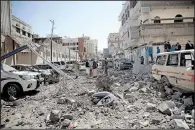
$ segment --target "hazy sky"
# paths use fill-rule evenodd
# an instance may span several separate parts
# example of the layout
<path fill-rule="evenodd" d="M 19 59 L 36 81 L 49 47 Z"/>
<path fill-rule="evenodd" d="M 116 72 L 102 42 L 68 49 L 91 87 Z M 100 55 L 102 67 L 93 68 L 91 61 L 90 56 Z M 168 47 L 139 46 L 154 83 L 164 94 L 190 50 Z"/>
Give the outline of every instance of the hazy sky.
<path fill-rule="evenodd" d="M 107 38 L 110 32 L 118 32 L 120 27 L 120 22 L 118 21 L 118 17 L 122 8 L 122 1 L 12 1 L 12 14 L 19 18 L 25 22 L 32 26 L 33 32 L 38 34 L 41 36 L 45 36 L 51 33 L 51 28 L 52 24 L 51 24 L 50 20 L 55 20 L 55 25 L 54 34 L 61 36 L 76 37 L 82 36 L 82 34 L 89 36 L 93 39 L 98 39 L 98 50 L 102 50 L 103 48 L 107 47 Z"/>

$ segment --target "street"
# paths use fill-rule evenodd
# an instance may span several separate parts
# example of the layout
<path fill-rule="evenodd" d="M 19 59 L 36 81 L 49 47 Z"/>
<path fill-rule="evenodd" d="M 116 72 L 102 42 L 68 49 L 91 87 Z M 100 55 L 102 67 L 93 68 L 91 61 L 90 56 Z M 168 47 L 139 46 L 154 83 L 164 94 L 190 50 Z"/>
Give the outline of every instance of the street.
<path fill-rule="evenodd" d="M 127 70 L 117 71 L 109 68 L 109 76 L 107 77 L 99 74 L 98 78 L 87 78 L 84 73 L 81 73 L 78 79 L 76 79 L 74 83 L 72 80 L 67 80 L 66 85 L 62 85 L 62 81 L 56 84 L 41 86 L 36 94 L 32 95 L 27 95 L 22 98 L 12 102 L 2 102 L 1 115 L 1 127 L 7 129 L 46 129 L 50 128 L 54 129 L 58 128 L 71 129 L 69 128 L 80 129 L 89 129 L 93 128 L 106 129 L 129 129 L 127 128 L 136 129 L 162 129 L 181 128 L 185 129 L 190 128 L 190 129 L 194 128 L 194 122 L 191 111 L 193 107 L 188 100 L 188 103 L 183 103 L 184 99 L 189 100 L 189 98 L 180 96 L 179 98 L 175 99 L 173 98 L 180 92 L 175 92 L 171 95 L 166 91 L 161 91 L 162 84 L 153 81 L 150 74 L 133 75 L 131 70 Z M 108 91 L 116 96 L 116 101 L 111 105 L 99 106 L 91 101 L 91 95 L 97 92 L 101 92 L 103 91 Z M 184 115 L 182 115 L 182 108 L 186 109 Z"/>

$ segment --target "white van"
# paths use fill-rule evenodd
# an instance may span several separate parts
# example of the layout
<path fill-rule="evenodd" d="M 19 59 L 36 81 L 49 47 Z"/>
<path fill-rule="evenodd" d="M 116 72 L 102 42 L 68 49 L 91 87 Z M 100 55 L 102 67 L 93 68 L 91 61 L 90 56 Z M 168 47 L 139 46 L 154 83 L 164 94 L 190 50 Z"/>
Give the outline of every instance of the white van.
<path fill-rule="evenodd" d="M 15 69 L 5 64 L 1 64 L 1 92 L 4 96 L 13 95 L 11 96 L 17 97 L 21 96 L 21 93 L 24 92 L 37 89 L 40 85 L 37 80 L 32 77 L 32 75 L 26 75 L 28 74 L 19 75 L 21 74 L 16 72 L 19 72 Z"/>
<path fill-rule="evenodd" d="M 181 89 L 185 91 L 186 92 L 194 92 L 194 50 L 180 50 L 182 51 L 177 51 L 160 53 L 157 55 L 156 62 L 153 66 L 152 69 L 152 74 L 155 79 L 163 81 L 167 86 L 173 86 Z"/>

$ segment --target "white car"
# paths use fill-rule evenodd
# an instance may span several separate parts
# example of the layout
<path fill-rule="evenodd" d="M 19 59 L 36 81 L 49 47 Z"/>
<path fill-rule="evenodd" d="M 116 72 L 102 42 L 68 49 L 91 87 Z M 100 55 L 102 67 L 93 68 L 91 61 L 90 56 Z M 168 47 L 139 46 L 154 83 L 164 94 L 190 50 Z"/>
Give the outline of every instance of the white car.
<path fill-rule="evenodd" d="M 71 71 L 72 71 L 74 67 L 74 63 L 77 61 L 70 61 L 66 62 L 66 70 Z"/>
<path fill-rule="evenodd" d="M 15 97 L 19 97 L 24 92 L 37 89 L 40 85 L 38 81 L 35 79 L 33 74 L 25 73 L 21 73 L 17 70 L 12 67 L 9 66 L 5 64 L 1 64 L 1 92 L 4 96 L 8 97 L 10 95 Z"/>
<path fill-rule="evenodd" d="M 80 68 L 78 68 L 82 71 L 86 70 L 86 62 L 80 62 L 79 64 Z"/>

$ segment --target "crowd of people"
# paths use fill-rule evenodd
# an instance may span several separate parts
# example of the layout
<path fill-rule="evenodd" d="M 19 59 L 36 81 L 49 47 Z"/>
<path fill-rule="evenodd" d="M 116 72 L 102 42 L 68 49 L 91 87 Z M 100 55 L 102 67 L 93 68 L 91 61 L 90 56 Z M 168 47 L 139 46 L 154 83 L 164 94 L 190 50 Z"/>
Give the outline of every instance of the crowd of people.
<path fill-rule="evenodd" d="M 171 47 L 170 42 L 166 42 L 164 46 L 165 52 L 169 52 L 182 50 L 181 49 L 181 46 L 178 41 L 176 44 L 177 45 L 172 45 Z M 190 41 L 188 41 L 185 46 L 185 50 L 195 49 L 194 48 L 194 46 L 192 42 Z M 158 46 L 157 49 L 157 53 L 160 53 L 160 50 Z"/>

